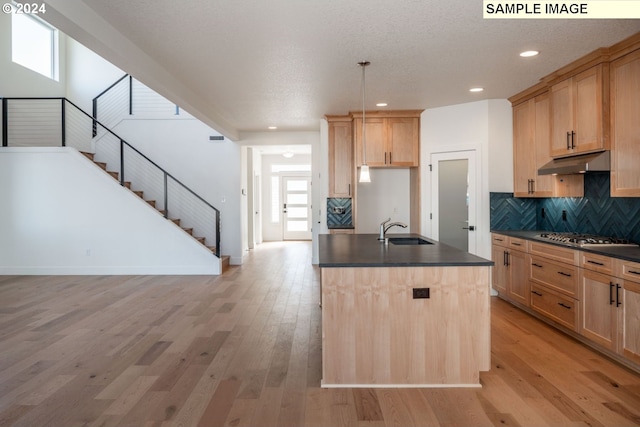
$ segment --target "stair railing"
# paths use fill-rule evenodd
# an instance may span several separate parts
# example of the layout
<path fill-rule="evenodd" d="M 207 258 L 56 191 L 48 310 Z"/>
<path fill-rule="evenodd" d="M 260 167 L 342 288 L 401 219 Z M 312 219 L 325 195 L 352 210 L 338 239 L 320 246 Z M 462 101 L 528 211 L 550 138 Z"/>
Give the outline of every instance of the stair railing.
<path fill-rule="evenodd" d="M 181 218 L 181 228 L 193 228 L 194 234 L 205 238 L 205 244 L 211 248 L 217 256 L 221 256 L 220 234 L 221 230 L 220 211 L 164 169 L 96 119 L 67 99 L 62 97 L 40 98 L 11 97 L 1 99 L 1 134 L 3 147 L 18 146 L 69 146 L 84 152 L 95 152 L 97 161 L 107 163 L 107 169 L 118 170 L 119 185 L 128 186 L 128 181 L 140 184 L 145 194 L 155 198 L 156 208 L 161 211 L 166 218 Z M 94 138 L 94 129 L 98 131 L 99 138 Z"/>

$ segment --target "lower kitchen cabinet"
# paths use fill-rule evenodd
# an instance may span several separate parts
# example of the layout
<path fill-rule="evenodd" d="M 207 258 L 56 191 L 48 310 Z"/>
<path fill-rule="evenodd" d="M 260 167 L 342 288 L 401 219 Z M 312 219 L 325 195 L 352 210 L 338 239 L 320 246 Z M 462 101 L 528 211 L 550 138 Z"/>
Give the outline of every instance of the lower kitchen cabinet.
<path fill-rule="evenodd" d="M 582 296 L 583 314 L 581 324 L 581 334 L 592 341 L 612 351 L 616 351 L 617 345 L 617 339 L 618 321 L 621 303 L 619 285 L 615 282 L 615 278 L 599 273 L 588 270 L 583 270 L 582 275 Z"/>
<path fill-rule="evenodd" d="M 614 358 L 633 367 L 640 372 L 640 263 L 618 259 L 585 251 L 492 233 L 492 258 L 494 262 L 492 284 L 502 298 L 530 313 L 549 320 L 553 325 Z"/>
<path fill-rule="evenodd" d="M 534 310 L 554 321 L 576 332 L 580 316 L 580 302 L 559 292 L 552 290 L 545 286 L 534 283 L 531 283 L 531 300 L 530 307 Z"/>
<path fill-rule="evenodd" d="M 509 300 L 528 307 L 530 298 L 529 283 L 527 279 L 527 245 L 525 240 L 493 233 L 492 238 L 492 259 L 495 263 L 493 268 L 492 279 L 492 285 L 495 290 L 504 297 Z"/>
<path fill-rule="evenodd" d="M 628 359 L 640 365 L 640 263 L 636 263 L 627 261 L 617 260 L 616 275 L 620 278 L 621 286 L 622 313 L 620 319 L 621 339 L 618 348 L 618 352 Z"/>
<path fill-rule="evenodd" d="M 528 307 L 530 303 L 530 289 L 529 282 L 527 279 L 527 253 L 520 251 L 511 249 L 508 254 L 508 266 L 511 276 L 507 288 L 507 295 L 509 299 Z"/>

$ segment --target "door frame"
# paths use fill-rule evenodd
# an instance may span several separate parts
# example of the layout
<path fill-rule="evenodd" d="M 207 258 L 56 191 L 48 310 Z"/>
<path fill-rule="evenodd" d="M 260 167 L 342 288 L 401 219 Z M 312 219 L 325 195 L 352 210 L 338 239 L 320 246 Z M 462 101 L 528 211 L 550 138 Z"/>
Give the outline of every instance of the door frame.
<path fill-rule="evenodd" d="M 471 147 L 467 147 L 453 150 L 434 152 L 430 153 L 431 179 L 431 237 L 439 241 L 439 192 L 438 163 L 439 161 L 468 159 L 469 173 L 469 191 L 470 195 L 469 212 L 469 225 L 475 227 L 474 231 L 468 230 L 469 241 L 468 252 L 476 255 L 481 241 L 480 234 L 477 230 L 480 218 L 479 211 L 481 205 L 482 191 L 481 157 L 477 148 Z"/>

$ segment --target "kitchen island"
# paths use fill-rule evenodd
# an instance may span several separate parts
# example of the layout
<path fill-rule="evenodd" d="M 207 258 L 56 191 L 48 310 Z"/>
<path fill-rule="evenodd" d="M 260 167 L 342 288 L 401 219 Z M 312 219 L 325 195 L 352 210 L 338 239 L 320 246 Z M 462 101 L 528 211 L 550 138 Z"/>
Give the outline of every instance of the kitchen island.
<path fill-rule="evenodd" d="M 319 235 L 319 262 L 321 277 L 323 387 L 478 387 L 480 372 L 490 369 L 490 269 L 492 262 L 415 234 L 389 235 L 390 240 L 400 237 L 406 240 L 386 244 L 378 241 L 376 234 L 355 234 L 351 235 Z M 409 244 L 408 238 L 422 240 L 422 244 Z"/>

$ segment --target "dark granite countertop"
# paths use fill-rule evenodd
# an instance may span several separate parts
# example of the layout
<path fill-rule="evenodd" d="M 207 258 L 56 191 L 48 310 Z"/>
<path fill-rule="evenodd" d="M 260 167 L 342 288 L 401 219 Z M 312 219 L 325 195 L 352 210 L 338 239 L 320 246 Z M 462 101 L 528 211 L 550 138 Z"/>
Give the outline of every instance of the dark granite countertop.
<path fill-rule="evenodd" d="M 539 237 L 539 234 L 545 231 L 529 231 L 507 230 L 492 230 L 492 233 L 496 233 L 514 237 L 537 241 L 548 244 L 597 254 L 614 258 L 636 262 L 640 262 L 640 246 L 613 246 L 603 245 L 584 247 L 580 247 L 552 241 Z"/>
<path fill-rule="evenodd" d="M 377 240 L 378 234 L 321 234 L 319 238 L 319 267 L 397 267 L 428 266 L 432 267 L 443 266 L 492 266 L 493 262 L 416 234 L 387 234 L 387 237 L 419 237 L 433 243 L 422 245 L 396 245 L 392 243 L 385 244 Z"/>

